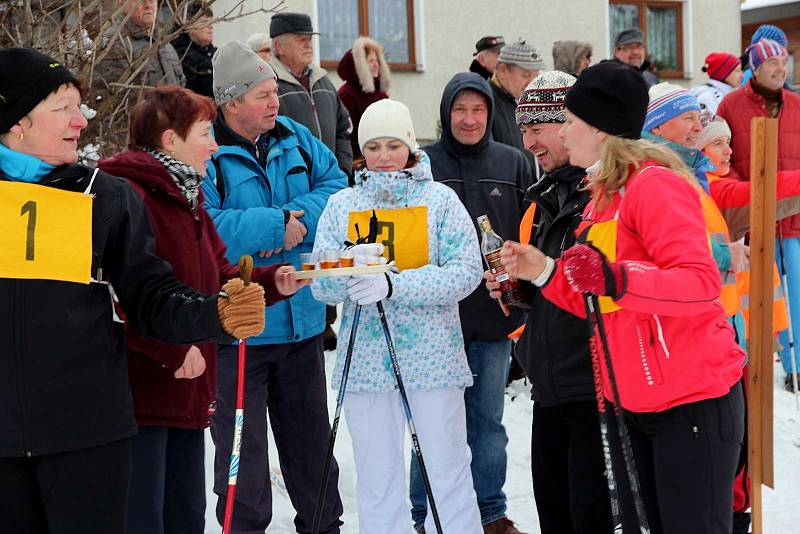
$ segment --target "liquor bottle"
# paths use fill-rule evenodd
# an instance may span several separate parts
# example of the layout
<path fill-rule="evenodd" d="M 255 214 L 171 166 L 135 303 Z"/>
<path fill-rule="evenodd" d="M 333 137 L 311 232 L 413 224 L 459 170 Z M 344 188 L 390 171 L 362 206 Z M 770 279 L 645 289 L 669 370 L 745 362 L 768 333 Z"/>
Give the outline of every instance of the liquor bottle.
<path fill-rule="evenodd" d="M 476 219 L 482 232 L 481 245 L 481 251 L 488 267 L 501 285 L 500 289 L 502 293 L 501 299 L 504 304 L 508 305 L 520 302 L 524 299 L 518 282 L 508 276 L 500 260 L 500 252 L 503 244 L 503 240 L 498 234 L 493 231 L 491 223 L 487 215 L 482 215 Z"/>

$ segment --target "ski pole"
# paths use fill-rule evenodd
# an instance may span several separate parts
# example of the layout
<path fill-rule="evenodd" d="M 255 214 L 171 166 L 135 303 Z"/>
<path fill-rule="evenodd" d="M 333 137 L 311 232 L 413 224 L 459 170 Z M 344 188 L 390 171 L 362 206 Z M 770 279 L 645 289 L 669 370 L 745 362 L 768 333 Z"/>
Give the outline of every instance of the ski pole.
<path fill-rule="evenodd" d="M 787 308 L 788 322 L 788 329 L 787 333 L 789 342 L 789 348 L 791 363 L 791 367 L 793 391 L 795 398 L 795 402 L 796 410 L 800 411 L 800 398 L 798 394 L 797 366 L 793 330 L 791 305 L 790 302 L 790 295 L 788 283 L 788 277 L 784 257 L 784 253 L 783 240 L 780 234 L 778 240 L 780 254 L 781 268 L 781 279 L 785 293 L 785 300 Z"/>
<path fill-rule="evenodd" d="M 630 486 L 641 534 L 649 534 L 650 529 L 639 484 L 636 466 L 629 433 L 623 415 L 614 371 L 598 299 L 596 295 L 588 294 L 585 296 L 588 310 L 600 339 L 610 385 L 614 399 L 613 405 L 615 417 L 617 423 L 623 458 Z"/>
<path fill-rule="evenodd" d="M 312 530 L 313 534 L 319 534 L 321 515 L 326 493 L 326 488 L 329 478 L 335 442 L 337 434 L 340 417 L 342 409 L 355 339 L 362 309 L 362 305 L 356 305 L 344 363 L 342 376 L 337 397 L 337 401 L 330 438 L 329 445 L 324 466 L 323 478 L 319 489 Z"/>
<path fill-rule="evenodd" d="M 237 381 L 235 421 L 233 443 L 229 472 L 229 480 L 223 526 L 223 534 L 230 534 L 240 460 L 240 453 L 244 416 L 244 385 L 246 370 L 246 339 L 238 339 L 238 348 Z M 252 257 L 245 255 L 240 258 L 239 265 L 239 273 L 245 285 L 249 285 L 253 266 Z"/>
<path fill-rule="evenodd" d="M 402 379 L 398 361 L 382 302 L 378 300 L 377 305 L 379 317 L 387 344 L 392 367 L 395 376 L 403 407 L 406 419 L 411 435 L 414 452 L 418 462 L 426 493 L 430 503 L 431 512 L 433 516 L 437 534 L 442 534 L 442 529 L 427 471 L 425 466 L 421 449 L 416 429 L 411 412 L 409 403 Z"/>
<path fill-rule="evenodd" d="M 599 356 L 594 334 L 595 326 L 588 304 L 587 298 L 587 323 L 589 330 L 589 345 L 591 358 L 596 401 L 597 401 L 599 422 L 603 452 L 612 518 L 614 534 L 622 534 L 623 526 L 615 475 L 611 458 L 610 447 L 608 436 L 608 415 L 605 404 L 605 400 L 603 392 Z"/>

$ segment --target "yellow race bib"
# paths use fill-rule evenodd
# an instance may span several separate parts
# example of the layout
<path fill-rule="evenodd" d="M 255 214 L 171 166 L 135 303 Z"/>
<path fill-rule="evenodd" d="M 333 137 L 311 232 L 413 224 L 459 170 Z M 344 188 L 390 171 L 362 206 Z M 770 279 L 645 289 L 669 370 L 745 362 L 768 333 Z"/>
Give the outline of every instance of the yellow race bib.
<path fill-rule="evenodd" d="M 586 238 L 586 242 L 591 244 L 600 250 L 610 262 L 616 261 L 617 253 L 616 247 L 617 231 L 617 220 L 615 218 L 607 221 L 592 224 L 589 230 Z M 602 296 L 598 299 L 601 313 L 610 313 L 622 309 L 621 306 L 617 305 L 610 297 Z"/>
<path fill-rule="evenodd" d="M 399 270 L 417 268 L 429 264 L 428 246 L 427 207 L 422 205 L 417 207 L 390 209 L 374 209 L 378 222 L 378 235 L 376 242 L 384 244 L 385 248 L 384 254 L 388 261 L 395 261 Z M 357 212 L 350 212 L 347 231 L 348 240 L 355 242 L 359 233 L 362 237 L 367 235 L 373 210 L 366 210 Z M 356 232 L 355 224 L 358 224 L 359 232 Z"/>
<path fill-rule="evenodd" d="M 90 280 L 92 252 L 92 195 L 70 192 L 35 184 L 0 181 L 0 278 L 55 280 L 88 284 Z"/>

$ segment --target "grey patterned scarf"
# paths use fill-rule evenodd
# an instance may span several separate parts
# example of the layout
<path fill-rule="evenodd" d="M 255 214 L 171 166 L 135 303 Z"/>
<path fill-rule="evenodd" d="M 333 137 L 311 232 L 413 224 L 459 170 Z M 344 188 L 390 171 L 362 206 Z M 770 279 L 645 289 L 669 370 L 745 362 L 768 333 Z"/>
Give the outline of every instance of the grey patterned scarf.
<path fill-rule="evenodd" d="M 171 176 L 191 207 L 192 211 L 197 210 L 199 189 L 203 176 L 191 166 L 184 162 L 157 150 L 143 147 L 141 150 L 149 154 L 162 164 Z"/>

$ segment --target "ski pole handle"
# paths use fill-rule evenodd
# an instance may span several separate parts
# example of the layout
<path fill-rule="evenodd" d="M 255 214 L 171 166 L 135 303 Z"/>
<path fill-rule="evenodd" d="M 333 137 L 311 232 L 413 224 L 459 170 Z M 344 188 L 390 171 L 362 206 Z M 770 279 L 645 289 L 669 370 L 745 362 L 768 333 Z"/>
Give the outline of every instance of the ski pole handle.
<path fill-rule="evenodd" d="M 253 268 L 253 259 L 249 254 L 241 256 L 238 264 L 238 268 L 240 277 L 243 281 L 245 286 L 249 285 L 251 281 L 251 276 Z"/>

